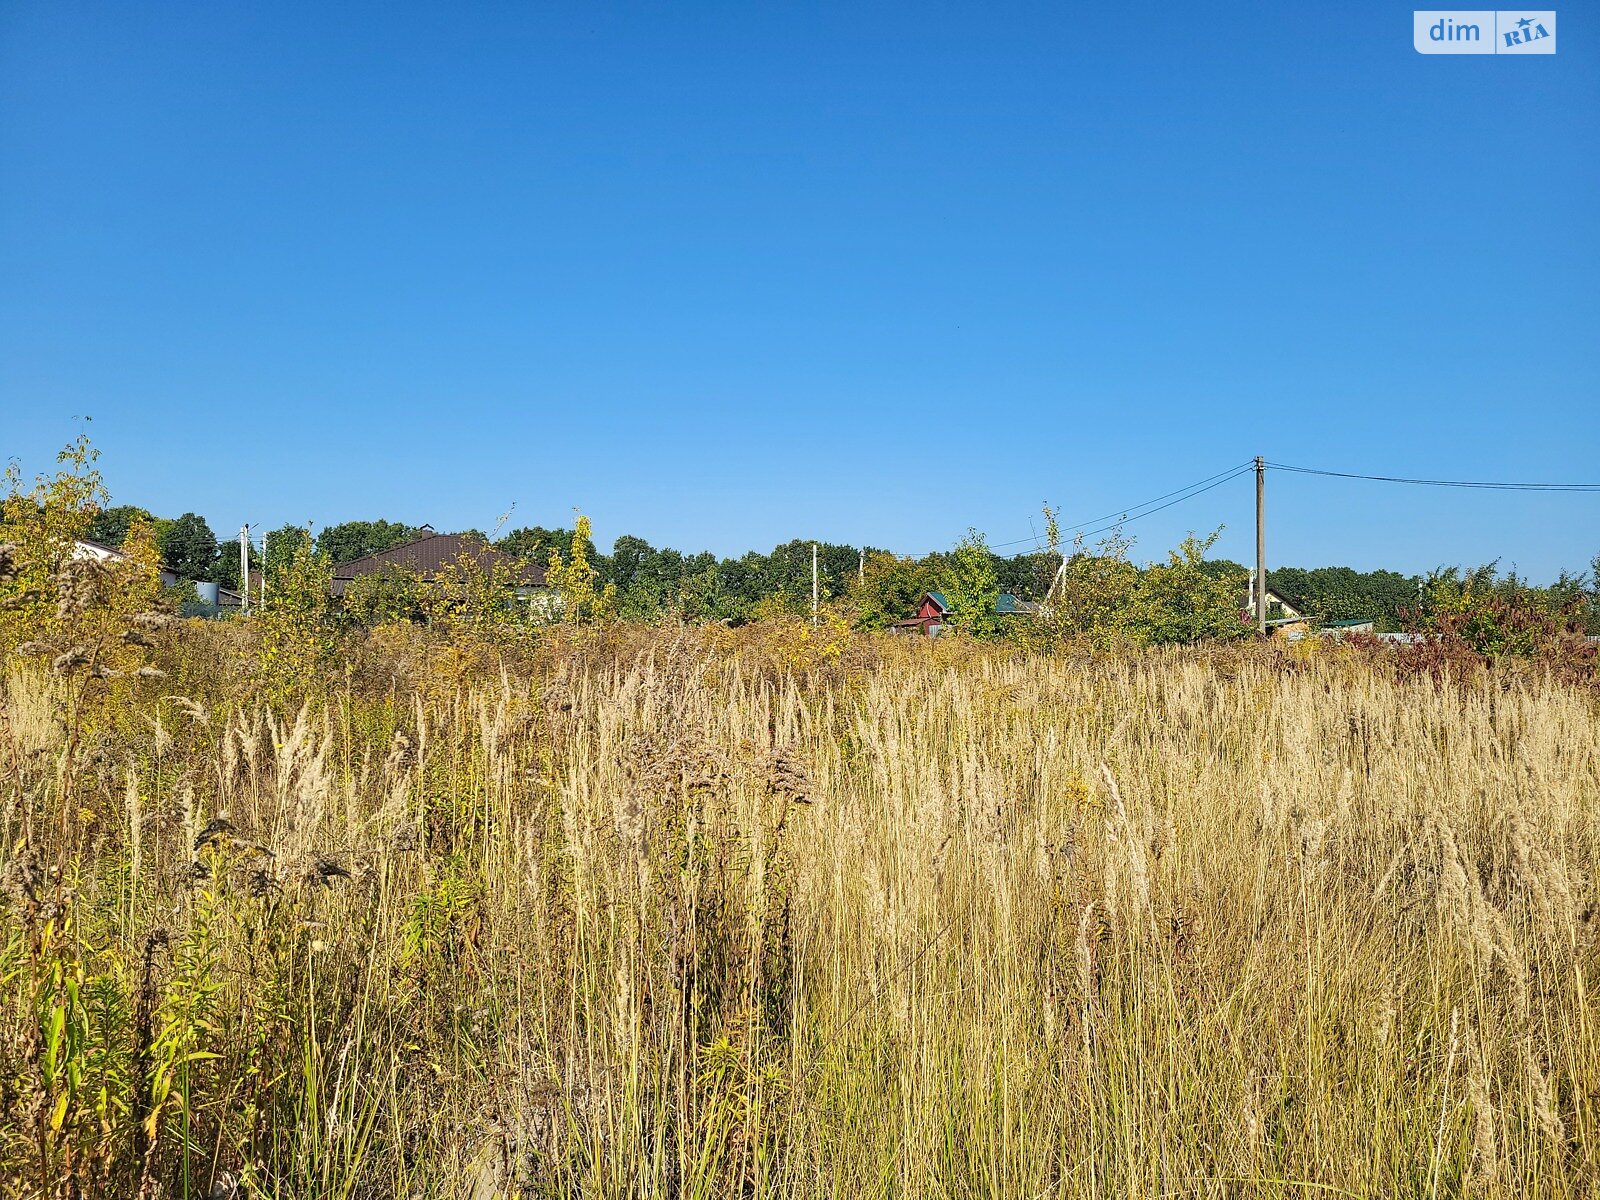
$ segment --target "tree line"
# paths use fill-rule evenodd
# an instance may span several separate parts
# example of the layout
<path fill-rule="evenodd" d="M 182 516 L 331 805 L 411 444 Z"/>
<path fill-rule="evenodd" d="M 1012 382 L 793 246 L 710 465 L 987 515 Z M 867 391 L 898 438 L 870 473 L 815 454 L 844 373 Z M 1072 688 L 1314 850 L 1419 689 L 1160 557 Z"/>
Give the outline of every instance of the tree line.
<path fill-rule="evenodd" d="M 745 621 L 761 616 L 810 611 L 813 544 L 817 549 L 819 599 L 825 604 L 848 603 L 854 625 L 882 629 L 910 615 L 924 592 L 940 591 L 952 605 L 955 621 L 981 633 L 999 629 L 990 597 L 1004 592 L 1026 601 L 1040 601 L 1055 589 L 1056 619 L 1070 609 L 1081 631 L 1110 629 L 1147 614 L 1138 641 L 1168 641 L 1229 634 L 1239 624 L 1250 572 L 1242 563 L 1205 557 L 1213 539 L 1190 539 L 1166 560 L 1139 567 L 1127 558 L 1131 543 L 1115 534 L 1093 547 L 1074 546 L 1009 555 L 995 554 L 974 530 L 953 549 L 910 558 L 879 547 L 797 539 L 732 558 L 655 546 L 635 535 L 622 535 L 602 554 L 589 537 L 564 527 L 522 526 L 498 536 L 467 530 L 513 558 L 547 564 L 552 553 L 570 556 L 576 536 L 599 587 L 612 589 L 616 616 L 628 620 Z M 1548 612 L 1576 611 L 1589 632 L 1600 632 L 1600 561 L 1597 556 L 1588 572 L 1563 572 L 1555 583 L 1542 587 L 1492 564 L 1409 575 L 1387 570 L 1360 571 L 1344 566 L 1274 568 L 1267 573 L 1270 590 L 1312 621 L 1371 620 L 1379 632 L 1414 627 L 1417 616 L 1446 591 L 1517 597 Z M 88 529 L 90 539 L 118 547 L 136 521 L 149 523 L 164 567 L 181 580 L 207 580 L 235 589 L 241 585 L 237 543 L 221 543 L 204 518 L 192 512 L 164 519 L 134 505 L 100 509 Z M 250 551 L 252 572 L 283 565 L 303 542 L 327 563 L 341 563 L 395 547 L 431 531 L 407 523 L 379 519 L 340 522 L 312 532 L 293 524 L 268 532 Z"/>

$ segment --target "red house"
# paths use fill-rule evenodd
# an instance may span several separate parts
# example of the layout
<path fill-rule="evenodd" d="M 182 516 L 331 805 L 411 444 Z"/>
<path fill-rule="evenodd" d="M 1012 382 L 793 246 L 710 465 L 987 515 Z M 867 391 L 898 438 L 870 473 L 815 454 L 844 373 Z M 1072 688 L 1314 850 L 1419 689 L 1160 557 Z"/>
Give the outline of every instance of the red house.
<path fill-rule="evenodd" d="M 929 592 L 924 594 L 918 603 L 915 616 L 895 622 L 892 628 L 900 632 L 914 632 L 933 637 L 942 625 L 949 606 L 940 592 Z"/>
<path fill-rule="evenodd" d="M 891 628 L 897 632 L 918 633 L 928 636 L 936 636 L 943 627 L 949 608 L 946 598 L 939 591 L 931 591 L 924 594 L 918 603 L 915 615 L 894 623 Z M 1013 594 L 1003 593 L 998 596 L 995 608 L 996 613 L 1004 618 L 1036 613 L 1039 606 L 1033 602 L 1018 600 Z"/>

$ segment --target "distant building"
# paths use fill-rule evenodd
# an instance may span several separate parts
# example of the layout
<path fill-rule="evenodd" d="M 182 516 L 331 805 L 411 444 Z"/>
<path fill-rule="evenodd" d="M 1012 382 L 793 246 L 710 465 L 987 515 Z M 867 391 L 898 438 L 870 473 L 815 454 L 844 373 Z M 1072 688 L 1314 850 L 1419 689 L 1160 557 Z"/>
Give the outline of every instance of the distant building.
<path fill-rule="evenodd" d="M 1371 619 L 1354 618 L 1350 619 L 1325 622 L 1321 627 L 1324 632 L 1330 632 L 1337 635 L 1358 634 L 1373 634 L 1375 630 L 1375 621 Z"/>
<path fill-rule="evenodd" d="M 950 606 L 943 594 L 937 591 L 931 591 L 924 594 L 917 604 L 915 615 L 894 623 L 891 628 L 899 632 L 918 633 L 928 636 L 935 636 L 943 629 Z M 1039 607 L 1036 603 L 1020 600 L 1011 593 L 1000 593 L 996 603 L 995 612 L 1002 617 L 1011 617 L 1036 613 Z"/>
<path fill-rule="evenodd" d="M 357 578 L 397 571 L 412 575 L 425 585 L 433 585 L 451 569 L 462 563 L 468 563 L 485 572 L 501 569 L 507 574 L 518 597 L 529 600 L 538 598 L 548 591 L 543 566 L 505 554 L 474 535 L 432 533 L 431 529 L 409 542 L 344 563 L 333 567 L 332 593 L 340 597 Z"/>
<path fill-rule="evenodd" d="M 73 551 L 73 557 L 80 560 L 89 559 L 101 562 L 122 562 L 128 560 L 128 554 L 116 547 L 88 539 L 76 539 Z M 179 580 L 173 572 L 163 568 L 160 572 L 160 582 L 163 587 L 172 587 L 177 585 Z"/>
<path fill-rule="evenodd" d="M 216 617 L 220 612 L 238 611 L 242 606 L 242 597 L 238 591 L 203 581 L 196 581 L 189 585 L 194 593 L 182 601 L 180 610 L 184 616 Z M 119 548 L 88 539 L 76 539 L 72 556 L 79 559 L 91 559 L 101 562 L 124 562 L 129 556 Z M 177 587 L 181 582 L 175 573 L 164 568 L 160 572 L 160 585 L 165 588 Z"/>
<path fill-rule="evenodd" d="M 1266 601 L 1267 615 L 1269 622 L 1287 619 L 1296 619 L 1304 616 L 1302 610 L 1279 593 L 1269 587 L 1266 592 Z M 1252 573 L 1250 586 L 1245 598 L 1244 609 L 1253 622 L 1256 614 L 1255 603 L 1254 573 Z"/>

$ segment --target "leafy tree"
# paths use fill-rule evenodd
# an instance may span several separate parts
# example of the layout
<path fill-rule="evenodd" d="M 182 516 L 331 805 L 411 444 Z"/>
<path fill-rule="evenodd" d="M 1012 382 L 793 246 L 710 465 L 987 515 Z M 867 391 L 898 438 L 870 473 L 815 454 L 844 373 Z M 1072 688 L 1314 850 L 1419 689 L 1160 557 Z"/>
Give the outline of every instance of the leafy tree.
<path fill-rule="evenodd" d="M 4 603 L 0 610 L 0 651 L 11 651 L 23 640 L 41 640 L 40 632 L 50 636 L 60 633 L 67 615 L 57 609 L 52 580 L 74 556 L 75 541 L 85 536 L 108 496 L 95 463 L 100 455 L 84 434 L 61 450 L 56 459 L 61 469 L 52 477 L 38 476 L 26 489 L 16 460 L 11 461 L 4 472 L 5 496 L 0 506 L 0 546 L 6 547 L 0 571 L 0 584 L 4 584 Z"/>
<path fill-rule="evenodd" d="M 610 619 L 616 613 L 616 589 L 614 585 L 600 582 L 599 574 L 588 557 L 592 546 L 589 518 L 579 514 L 567 557 L 563 558 L 559 550 L 551 550 L 545 581 L 558 593 L 558 610 L 561 620 L 573 623 L 586 623 Z"/>
<path fill-rule="evenodd" d="M 996 568 L 1001 590 L 1025 599 L 1037 599 L 1045 594 L 1060 565 L 1061 555 L 1057 550 L 1045 549 L 1002 558 L 996 555 Z"/>
<path fill-rule="evenodd" d="M 1587 580 L 1585 603 L 1585 632 L 1592 636 L 1600 635 L 1600 555 L 1591 560 L 1590 571 L 1587 576 L 1578 576 L 1580 580 Z"/>
<path fill-rule="evenodd" d="M 84 537 L 104 545 L 120 548 L 132 524 L 140 519 L 150 525 L 156 520 L 149 511 L 134 505 L 119 505 L 100 509 L 89 522 Z"/>
<path fill-rule="evenodd" d="M 267 532 L 262 539 L 263 568 L 269 584 L 274 576 L 285 568 L 303 545 L 310 553 L 315 551 L 315 543 L 307 527 L 289 524 L 275 530 Z"/>
<path fill-rule="evenodd" d="M 599 578 L 616 591 L 618 615 L 629 620 L 650 621 L 678 608 L 684 573 L 684 557 L 676 550 L 658 550 L 644 539 L 633 535 L 624 535 L 616 539 L 610 556 L 594 559 Z"/>
<path fill-rule="evenodd" d="M 316 536 L 316 548 L 329 562 L 335 564 L 345 563 L 412 541 L 421 530 L 405 523 L 377 520 L 373 521 L 349 521 L 326 527 Z"/>
<path fill-rule="evenodd" d="M 812 553 L 815 544 L 817 557 L 818 597 L 825 602 L 843 596 L 858 568 L 858 552 L 855 546 L 795 539 L 777 546 L 767 556 L 751 552 L 742 558 L 744 583 L 739 593 L 751 604 L 764 599 L 776 600 L 782 610 L 798 614 L 809 612 L 812 592 Z"/>
<path fill-rule="evenodd" d="M 214 533 L 202 517 L 190 512 L 168 523 L 160 534 L 160 547 L 164 566 L 182 581 L 203 580 L 210 578 L 218 556 L 218 543 Z"/>
<path fill-rule="evenodd" d="M 209 579 L 231 590 L 242 591 L 240 571 L 240 549 L 237 541 L 219 542 L 218 554 Z M 254 544 L 246 541 L 246 552 L 248 567 L 253 576 L 262 569 L 261 557 Z"/>
<path fill-rule="evenodd" d="M 910 557 L 900 557 L 886 551 L 875 550 L 868 553 L 864 568 L 857 578 L 853 578 L 848 593 L 855 609 L 855 621 L 858 627 L 866 629 L 883 629 L 911 615 L 918 600 L 935 585 L 933 574 L 927 566 Z"/>
<path fill-rule="evenodd" d="M 746 555 L 749 582 L 744 597 L 752 603 L 764 599 L 774 600 L 781 609 L 795 613 L 809 612 L 810 605 L 812 570 L 812 542 L 796 539 L 775 547 L 769 555 Z M 826 590 L 820 586 L 821 572 L 819 545 L 819 591 L 826 596 Z"/>
<path fill-rule="evenodd" d="M 290 526 L 268 537 L 266 600 L 255 618 L 260 632 L 259 653 L 262 675 L 273 698 L 285 702 L 307 695 L 313 683 L 331 668 L 337 644 L 331 604 L 331 564 L 317 552 L 308 530 Z"/>
<path fill-rule="evenodd" d="M 817 543 L 818 554 L 819 596 L 824 602 L 841 598 L 846 594 L 851 584 L 856 581 L 861 561 L 861 550 L 853 545 L 825 542 Z M 809 561 L 807 563 L 806 599 L 809 605 Z"/>
<path fill-rule="evenodd" d="M 1072 548 L 1049 587 L 1034 625 L 1035 631 L 1044 635 L 1046 640 L 1083 640 L 1103 648 L 1133 638 L 1126 624 L 1140 580 L 1140 571 L 1127 557 L 1131 542 L 1115 530 L 1090 551 L 1079 543 Z"/>
<path fill-rule="evenodd" d="M 427 586 L 419 586 L 415 591 L 422 617 L 429 623 L 461 628 L 468 628 L 512 624 L 522 619 L 527 613 L 518 596 L 517 566 L 507 556 L 489 555 L 487 539 L 471 531 L 460 535 L 464 542 L 456 560 L 444 564 Z M 402 591 L 400 575 L 392 577 L 395 595 Z"/>
<path fill-rule="evenodd" d="M 1575 573 L 1563 570 L 1548 590 L 1551 606 L 1560 611 L 1571 612 L 1587 636 L 1600 635 L 1600 555 L 1591 561 L 1591 571 Z"/>
<path fill-rule="evenodd" d="M 622 535 L 614 541 L 607 572 L 607 580 L 618 588 L 619 594 L 624 594 L 633 586 L 648 562 L 657 552 L 645 539 L 632 535 Z"/>
<path fill-rule="evenodd" d="M 992 637 L 1000 631 L 1000 619 L 997 611 L 1000 589 L 993 557 L 982 534 L 970 528 L 967 534 L 957 545 L 939 579 L 942 591 L 948 604 L 947 620 L 954 627 L 977 637 Z"/>
<path fill-rule="evenodd" d="M 1252 569 L 1237 561 L 1226 559 L 1204 559 L 1198 565 L 1198 569 L 1212 578 L 1244 576 L 1248 580 L 1252 574 Z M 1274 574 L 1270 569 L 1268 575 L 1269 586 L 1273 584 Z"/>
<path fill-rule="evenodd" d="M 738 622 L 748 617 L 749 603 L 730 583 L 730 576 L 712 553 L 704 552 L 683 558 L 678 594 L 678 612 L 686 620 L 701 621 Z"/>
<path fill-rule="evenodd" d="M 341 611 L 352 621 L 365 625 L 394 620 L 421 621 L 426 615 L 425 586 L 415 572 L 396 564 L 390 564 L 382 570 L 360 574 L 349 582 L 341 599 Z"/>
<path fill-rule="evenodd" d="M 512 530 L 495 543 L 496 548 L 516 558 L 542 563 L 547 561 L 552 551 L 565 551 L 570 548 L 575 531 L 566 529 L 549 529 L 539 525 Z M 596 547 L 590 540 L 585 547 L 586 558 L 592 563 L 597 557 Z"/>
<path fill-rule="evenodd" d="M 1572 578 L 1549 589 L 1532 586 L 1513 572 L 1499 576 L 1495 562 L 1474 568 L 1441 568 L 1429 573 L 1422 582 L 1420 603 L 1406 613 L 1409 629 L 1431 635 L 1445 646 L 1459 646 L 1485 657 L 1560 657 L 1566 646 L 1580 645 L 1588 616 L 1583 598 L 1574 592 Z"/>
<path fill-rule="evenodd" d="M 1286 567 L 1268 571 L 1269 587 L 1298 610 L 1314 620 L 1327 621 L 1354 619 L 1373 620 L 1380 629 L 1393 630 L 1401 627 L 1401 610 L 1416 604 L 1420 580 L 1390 571 L 1357 572 L 1350 568 L 1337 566 L 1308 569 Z"/>
<path fill-rule="evenodd" d="M 125 531 L 123 557 L 107 561 L 77 553 L 77 545 L 107 497 L 95 462 L 99 456 L 84 435 L 63 449 L 56 459 L 61 468 L 53 477 L 38 476 L 26 489 L 15 461 L 4 471 L 5 494 L 0 503 L 0 653 L 9 668 L 12 654 L 39 659 L 56 681 L 45 695 L 66 735 L 60 758 L 55 764 L 61 819 L 59 847 L 63 856 L 81 827 L 68 816 L 74 813 L 75 760 L 98 707 L 119 705 L 142 677 L 161 674 L 145 662 L 152 635 L 172 618 L 159 610 L 159 560 L 149 524 L 136 516 Z"/>
<path fill-rule="evenodd" d="M 636 611 L 648 612 L 655 615 L 678 611 L 684 572 L 684 556 L 679 551 L 670 548 L 652 552 L 649 557 L 640 563 L 629 591 L 629 598 Z"/>
<path fill-rule="evenodd" d="M 1139 641 L 1149 644 L 1187 644 L 1201 641 L 1232 639 L 1248 635 L 1249 629 L 1242 619 L 1240 602 L 1248 582 L 1246 575 L 1227 572 L 1214 575 L 1202 569 L 1205 554 L 1220 534 L 1220 529 L 1202 539 L 1189 534 L 1165 563 L 1153 564 L 1141 573 L 1130 600 L 1126 626 Z"/>

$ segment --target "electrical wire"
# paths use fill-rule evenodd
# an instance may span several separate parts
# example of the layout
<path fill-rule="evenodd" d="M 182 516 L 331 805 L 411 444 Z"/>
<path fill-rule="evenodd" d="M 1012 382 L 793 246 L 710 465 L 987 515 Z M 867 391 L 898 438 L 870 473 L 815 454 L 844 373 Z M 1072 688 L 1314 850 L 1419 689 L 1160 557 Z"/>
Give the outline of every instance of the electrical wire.
<path fill-rule="evenodd" d="M 1551 492 L 1600 493 L 1600 483 L 1504 482 L 1490 482 L 1397 477 L 1326 470 L 1269 462 L 1267 466 L 1271 469 L 1303 474 L 1434 487 L 1452 487 L 1487 490 Z"/>
<path fill-rule="evenodd" d="M 1246 463 L 1203 487 L 1200 487 L 1166 503 L 1136 515 L 1113 521 L 1099 528 L 1082 532 L 1079 536 L 1086 538 L 1117 528 L 1126 523 L 1149 516 L 1218 487 L 1250 472 L 1254 463 Z"/>
<path fill-rule="evenodd" d="M 1239 472 L 1252 466 L 1253 459 L 1141 503 L 1120 508 L 1076 524 L 1060 525 L 1061 529 L 1072 531 L 1080 530 L 1116 518 L 1115 523 L 1139 518 L 1134 515 L 1140 510 L 1173 497 L 1179 497 L 1178 502 L 1189 497 L 1180 493 L 1198 494 L 1216 483 L 1225 482 Z M 1031 541 L 1038 545 L 1039 540 L 1036 536 L 995 545 L 1002 547 Z M 1152 513 L 1160 508 L 1150 508 Z"/>
<path fill-rule="evenodd" d="M 1074 533 L 1078 539 L 1090 538 L 1159 512 L 1221 486 L 1250 471 L 1256 462 L 1252 459 L 1206 478 L 1143 502 L 1073 525 L 1060 525 L 1060 529 Z M 1531 492 L 1600 494 L 1600 483 L 1523 482 L 1474 481 L 1402 477 L 1327 470 L 1267 461 L 1264 465 L 1267 469 L 1309 475 L 1420 486 Z M 1029 537 L 993 544 L 991 550 L 1032 543 L 1033 551 L 1020 551 L 1008 556 L 1013 558 L 1045 549 L 1041 538 L 1036 534 Z"/>
<path fill-rule="evenodd" d="M 1076 524 L 1057 526 L 1062 530 L 1075 533 L 1089 530 L 1081 536 L 1090 536 L 1155 513 L 1191 498 L 1229 481 L 1252 468 L 1253 459 L 1197 481 L 1142 502 L 1112 511 Z M 1041 537 L 1036 534 L 1030 537 L 990 545 L 991 551 L 1032 542 L 1035 552 L 1045 548 Z M 914 557 L 925 557 L 929 554 L 943 552 L 936 549 Z M 1005 557 L 1017 557 L 1031 551 L 1022 551 Z M 1088 529 L 1102 522 L 1110 522 L 1101 528 Z"/>
<path fill-rule="evenodd" d="M 1251 471 L 1254 464 L 1251 460 L 1177 490 L 1124 510 L 1119 510 L 1080 524 L 1061 527 L 1076 534 L 1075 540 L 1086 539 L 1165 510 L 1229 482 Z M 1087 528 L 1097 522 L 1108 522 L 1095 528 Z M 1036 541 L 1035 549 L 1040 552 L 1045 548 Z M 1016 543 L 1001 543 L 1002 546 Z"/>

